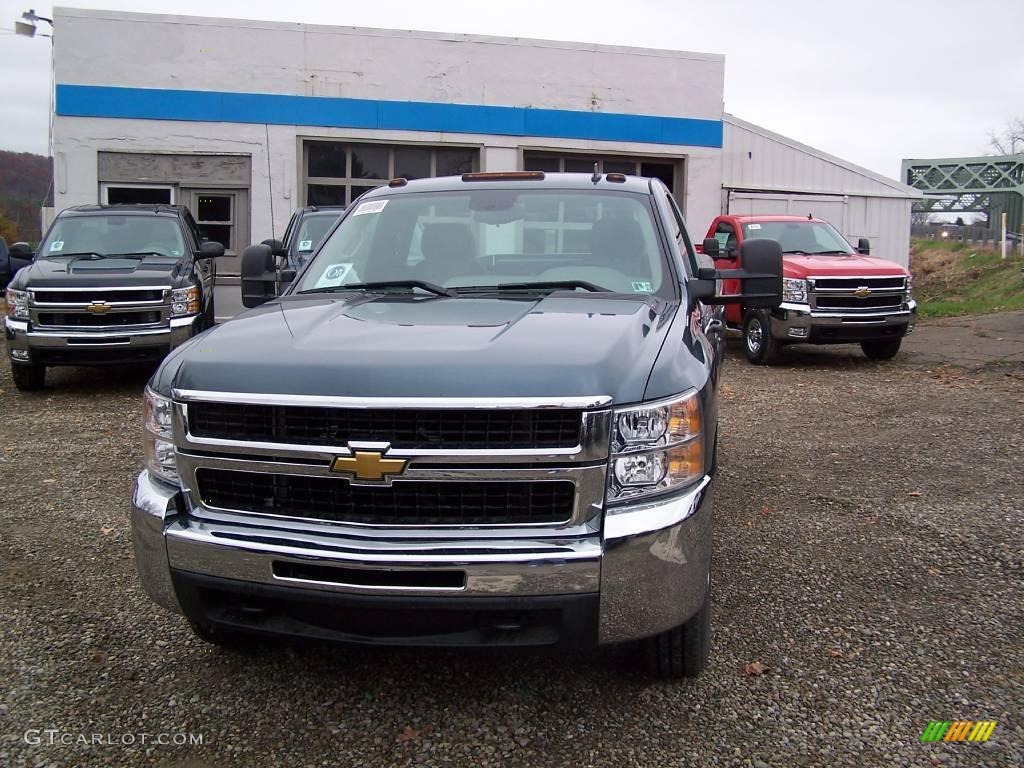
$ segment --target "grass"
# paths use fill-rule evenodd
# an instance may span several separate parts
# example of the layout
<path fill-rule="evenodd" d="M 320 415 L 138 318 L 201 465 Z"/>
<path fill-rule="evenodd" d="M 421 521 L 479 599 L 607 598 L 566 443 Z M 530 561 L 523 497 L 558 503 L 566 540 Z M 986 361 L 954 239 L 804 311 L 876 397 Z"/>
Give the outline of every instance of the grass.
<path fill-rule="evenodd" d="M 1024 309 L 1024 259 L 1014 253 L 1004 261 L 996 250 L 978 248 L 966 243 L 914 238 L 912 243 L 910 269 L 914 276 L 914 292 L 919 304 L 918 310 L 921 317 L 944 317 Z"/>

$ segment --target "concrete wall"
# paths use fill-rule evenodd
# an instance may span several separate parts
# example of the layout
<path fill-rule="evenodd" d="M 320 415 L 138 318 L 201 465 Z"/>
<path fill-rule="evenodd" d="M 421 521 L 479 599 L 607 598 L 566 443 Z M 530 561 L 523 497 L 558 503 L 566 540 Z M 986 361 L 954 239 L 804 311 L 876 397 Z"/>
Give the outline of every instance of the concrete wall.
<path fill-rule="evenodd" d="M 725 58 L 717 55 L 476 36 L 59 9 L 55 10 L 55 69 L 57 85 L 113 86 L 180 91 L 209 91 L 296 96 L 523 108 L 529 110 L 571 110 L 582 115 L 639 115 L 721 121 Z M 481 170 L 517 169 L 521 147 L 687 157 L 684 210 L 697 231 L 717 212 L 721 177 L 721 148 L 647 141 L 608 141 L 574 137 L 571 125 L 563 137 L 304 125 L 71 116 L 61 112 L 60 89 L 54 129 L 57 172 L 56 204 L 58 208 L 97 200 L 96 152 L 101 151 L 248 153 L 252 158 L 251 213 L 253 239 L 281 232 L 298 200 L 300 138 L 321 137 L 386 141 L 472 144 L 481 147 Z M 272 122 L 288 123 L 286 114 Z"/>

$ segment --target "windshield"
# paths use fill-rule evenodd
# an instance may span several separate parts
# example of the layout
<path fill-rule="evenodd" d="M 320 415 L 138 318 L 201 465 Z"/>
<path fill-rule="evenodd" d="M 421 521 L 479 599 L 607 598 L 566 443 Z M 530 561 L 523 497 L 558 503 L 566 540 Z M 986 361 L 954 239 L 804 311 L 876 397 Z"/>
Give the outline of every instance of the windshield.
<path fill-rule="evenodd" d="M 314 250 L 340 215 L 340 211 L 329 213 L 320 213 L 308 214 L 302 218 L 301 224 L 293 246 L 293 254 L 306 256 Z"/>
<path fill-rule="evenodd" d="M 664 282 L 666 267 L 646 195 L 598 190 L 479 190 L 409 194 L 363 200 L 337 227 L 295 286 L 295 291 L 336 288 L 349 284 L 416 280 L 447 288 L 521 283 L 580 281 L 618 292 L 656 293 Z"/>
<path fill-rule="evenodd" d="M 180 227 L 175 219 L 153 216 L 112 214 L 114 215 L 71 216 L 58 219 L 39 248 L 40 257 L 53 258 L 68 254 L 95 254 L 101 256 L 116 254 L 154 253 L 177 258 L 183 255 L 185 249 Z"/>
<path fill-rule="evenodd" d="M 758 223 L 748 223 L 743 225 L 745 239 L 763 238 L 774 240 L 779 243 L 784 253 L 853 255 L 854 251 L 849 244 L 837 230 L 826 222 L 806 221 L 766 221 Z"/>

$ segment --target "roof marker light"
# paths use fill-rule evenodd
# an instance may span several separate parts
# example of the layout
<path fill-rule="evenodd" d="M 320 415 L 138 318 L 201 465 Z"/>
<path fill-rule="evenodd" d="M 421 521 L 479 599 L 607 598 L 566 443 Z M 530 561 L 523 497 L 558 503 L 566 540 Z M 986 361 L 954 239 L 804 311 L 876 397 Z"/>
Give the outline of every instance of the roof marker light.
<path fill-rule="evenodd" d="M 609 173 L 605 175 L 605 179 L 610 182 L 619 183 L 626 183 L 626 175 L 619 173 Z"/>
<path fill-rule="evenodd" d="M 402 187 L 408 184 L 408 180 L 404 177 L 398 177 L 391 179 L 388 183 L 388 187 L 393 188 Z"/>
<path fill-rule="evenodd" d="M 462 181 L 482 181 L 505 180 L 542 180 L 546 177 L 543 171 L 502 171 L 500 172 L 482 172 L 466 173 L 461 176 Z"/>

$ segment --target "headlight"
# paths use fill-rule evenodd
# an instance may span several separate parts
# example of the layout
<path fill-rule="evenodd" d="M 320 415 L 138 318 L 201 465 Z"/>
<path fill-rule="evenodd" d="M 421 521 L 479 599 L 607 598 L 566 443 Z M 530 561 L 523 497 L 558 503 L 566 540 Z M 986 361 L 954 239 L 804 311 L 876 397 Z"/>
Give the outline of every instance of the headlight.
<path fill-rule="evenodd" d="M 696 391 L 682 396 L 648 405 L 619 409 L 614 412 L 611 464 L 607 500 L 611 502 L 659 493 L 687 485 L 704 475 L 702 419 L 699 400 Z"/>
<path fill-rule="evenodd" d="M 29 295 L 27 291 L 16 290 L 8 288 L 6 291 L 6 308 L 7 316 L 17 319 L 29 319 L 29 310 L 28 305 Z"/>
<path fill-rule="evenodd" d="M 177 485 L 179 481 L 173 438 L 172 417 L 172 401 L 159 395 L 147 387 L 144 394 L 144 447 L 146 468 L 159 478 Z"/>
<path fill-rule="evenodd" d="M 800 303 L 808 303 L 808 285 L 806 280 L 800 279 L 783 278 L 783 300 L 787 302 Z"/>
<path fill-rule="evenodd" d="M 913 299 L 912 289 L 912 285 L 913 279 L 911 275 L 906 278 L 906 284 L 904 300 L 905 302 L 909 302 Z"/>
<path fill-rule="evenodd" d="M 196 314 L 200 311 L 200 294 L 198 286 L 192 286 L 187 288 L 175 289 L 172 292 L 172 316 L 176 317 L 181 316 Z"/>

